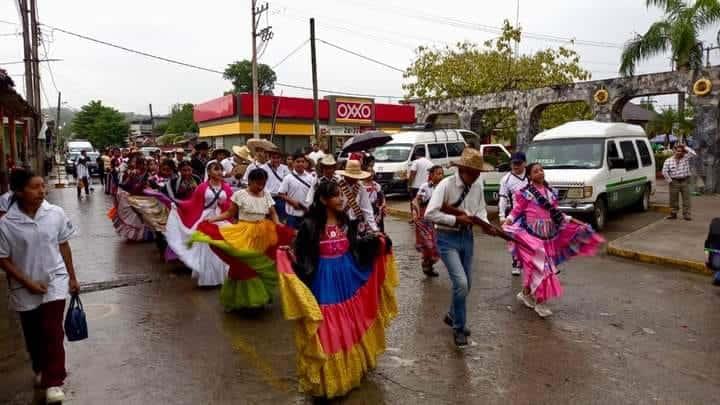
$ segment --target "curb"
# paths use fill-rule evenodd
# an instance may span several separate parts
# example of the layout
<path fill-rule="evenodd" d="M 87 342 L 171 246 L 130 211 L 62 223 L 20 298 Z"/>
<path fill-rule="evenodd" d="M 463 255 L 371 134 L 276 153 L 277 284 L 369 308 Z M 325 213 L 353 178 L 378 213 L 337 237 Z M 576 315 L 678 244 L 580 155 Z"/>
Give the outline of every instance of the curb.
<path fill-rule="evenodd" d="M 650 209 L 651 210 L 657 212 L 659 212 L 665 214 L 671 214 L 672 210 L 670 206 L 661 204 L 651 204 Z"/>
<path fill-rule="evenodd" d="M 645 252 L 636 251 L 615 247 L 612 241 L 607 247 L 607 254 L 632 260 L 644 263 L 655 264 L 677 267 L 683 270 L 706 275 L 712 275 L 712 272 L 707 269 L 704 263 L 695 261 L 666 257 L 655 255 Z"/>

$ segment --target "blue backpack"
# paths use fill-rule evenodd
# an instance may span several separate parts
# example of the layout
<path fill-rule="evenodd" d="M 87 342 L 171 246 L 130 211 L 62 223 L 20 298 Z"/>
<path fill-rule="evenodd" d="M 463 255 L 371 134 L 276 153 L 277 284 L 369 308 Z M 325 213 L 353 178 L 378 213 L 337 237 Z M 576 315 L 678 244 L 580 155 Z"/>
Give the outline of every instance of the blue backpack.
<path fill-rule="evenodd" d="M 66 316 L 64 326 L 67 338 L 70 342 L 82 340 L 88 338 L 88 331 L 86 319 L 82 303 L 78 294 L 73 294 L 71 299 Z"/>

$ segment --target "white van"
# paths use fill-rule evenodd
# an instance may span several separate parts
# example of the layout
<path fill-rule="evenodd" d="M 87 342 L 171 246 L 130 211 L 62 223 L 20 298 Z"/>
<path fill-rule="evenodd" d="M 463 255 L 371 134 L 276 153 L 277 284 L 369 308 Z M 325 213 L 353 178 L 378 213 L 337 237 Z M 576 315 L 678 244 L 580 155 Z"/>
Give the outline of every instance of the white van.
<path fill-rule="evenodd" d="M 450 162 L 458 159 L 468 142 L 474 141 L 477 137 L 474 132 L 460 129 L 445 129 L 427 130 L 420 129 L 414 130 L 402 131 L 392 135 L 393 139 L 385 145 L 375 148 L 372 154 L 375 159 L 375 179 L 382 187 L 385 194 L 396 193 L 406 194 L 408 190 L 408 169 L 417 150 L 435 164 L 446 168 L 446 175 L 452 172 Z"/>
<path fill-rule="evenodd" d="M 74 139 L 68 141 L 66 146 L 66 150 L 69 154 L 75 152 L 79 154 L 81 151 L 85 150 L 89 152 L 94 150 L 93 145 L 89 141 L 80 139 Z"/>
<path fill-rule="evenodd" d="M 607 123 L 592 121 L 578 121 L 567 123 L 539 134 L 534 138 L 527 151 L 527 162 L 540 162 L 545 168 L 546 181 L 559 192 L 560 208 L 563 212 L 589 216 L 592 224 L 598 231 L 605 227 L 608 212 L 633 205 L 644 212 L 650 208 L 650 196 L 655 192 L 656 182 L 656 172 L 654 156 L 646 134 L 642 127 L 623 123 Z"/>

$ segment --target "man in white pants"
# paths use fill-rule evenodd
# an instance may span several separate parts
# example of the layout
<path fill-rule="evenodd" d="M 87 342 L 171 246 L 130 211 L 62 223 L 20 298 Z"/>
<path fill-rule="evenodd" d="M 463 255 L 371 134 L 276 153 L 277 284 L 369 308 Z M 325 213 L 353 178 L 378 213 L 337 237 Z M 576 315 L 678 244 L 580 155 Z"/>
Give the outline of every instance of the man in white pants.
<path fill-rule="evenodd" d="M 526 155 L 522 152 L 516 152 L 511 155 L 511 171 L 501 179 L 499 193 L 499 201 L 498 205 L 500 222 L 503 223 L 513 207 L 513 198 L 516 193 L 528 185 L 528 181 L 525 170 L 526 164 Z M 513 257 L 511 274 L 518 277 L 521 273 L 518 261 Z"/>

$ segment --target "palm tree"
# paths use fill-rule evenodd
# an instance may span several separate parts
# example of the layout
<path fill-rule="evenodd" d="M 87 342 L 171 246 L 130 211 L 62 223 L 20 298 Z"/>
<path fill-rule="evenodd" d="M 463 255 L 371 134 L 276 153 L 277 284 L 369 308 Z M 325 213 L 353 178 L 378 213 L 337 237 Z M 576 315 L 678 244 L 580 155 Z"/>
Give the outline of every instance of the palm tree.
<path fill-rule="evenodd" d="M 670 51 L 674 62 L 678 70 L 685 71 L 698 69 L 702 67 L 703 57 L 702 43 L 699 38 L 700 33 L 707 27 L 720 21 L 720 0 L 697 0 L 693 1 L 673 0 L 646 0 L 646 7 L 654 6 L 664 9 L 665 15 L 663 19 L 652 24 L 644 35 L 639 35 L 626 43 L 621 57 L 620 74 L 624 76 L 629 76 L 633 75 L 637 66 L 642 60 Z M 678 96 L 678 106 L 680 119 L 684 119 L 685 94 L 681 92 Z"/>

